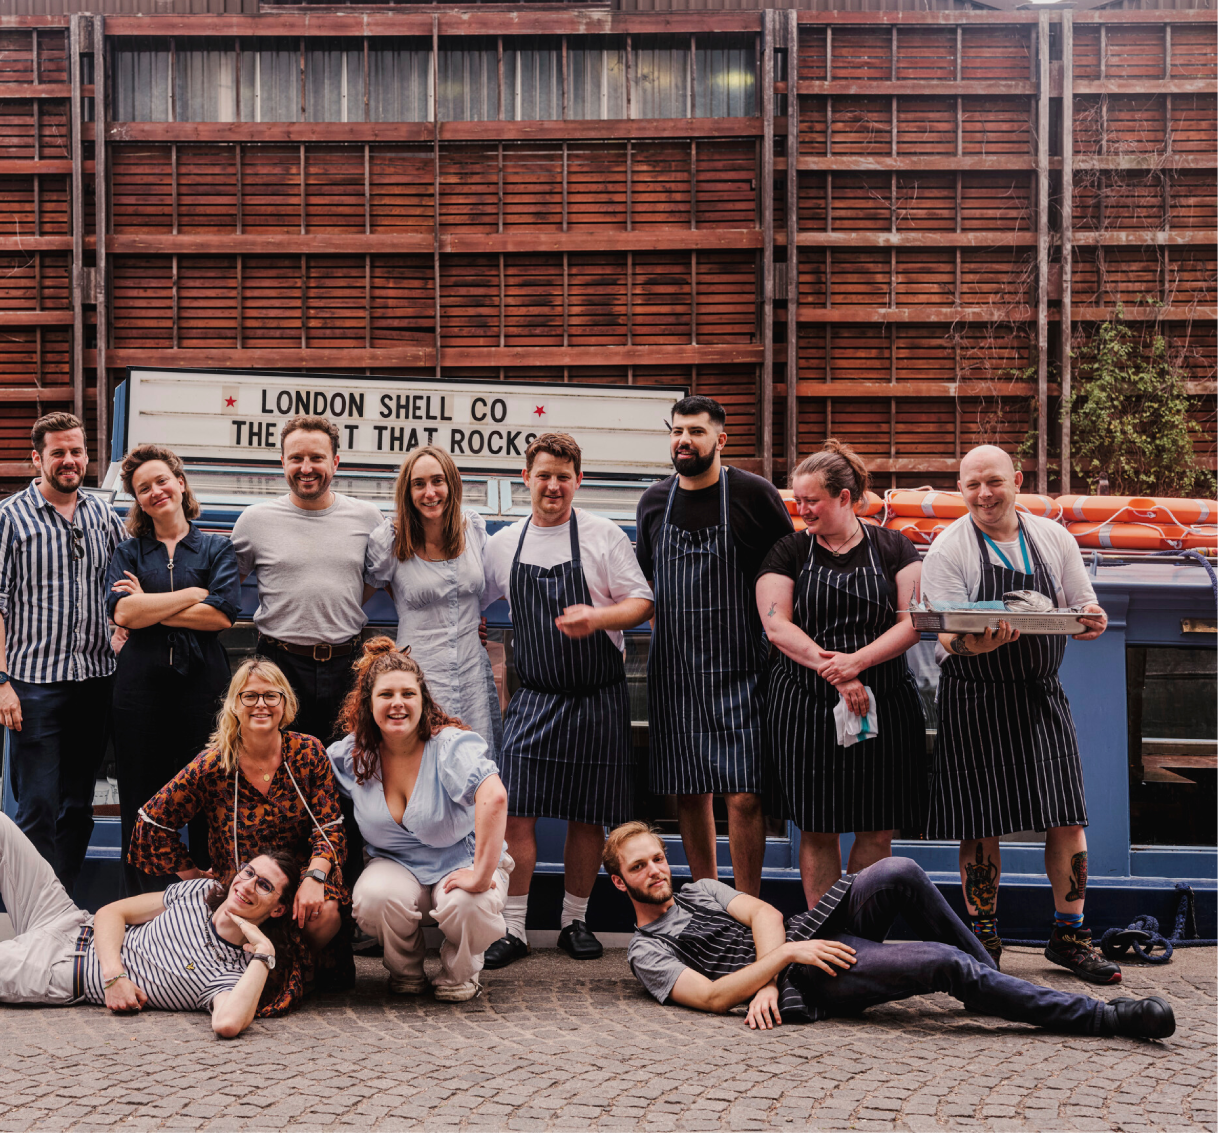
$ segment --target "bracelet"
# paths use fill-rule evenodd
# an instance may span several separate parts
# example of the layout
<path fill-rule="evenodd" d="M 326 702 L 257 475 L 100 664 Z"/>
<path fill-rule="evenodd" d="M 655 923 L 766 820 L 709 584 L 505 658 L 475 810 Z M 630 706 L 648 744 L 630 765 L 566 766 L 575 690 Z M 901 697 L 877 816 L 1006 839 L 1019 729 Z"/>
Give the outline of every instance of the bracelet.
<path fill-rule="evenodd" d="M 106 991 L 110 989 L 114 984 L 123 979 L 130 979 L 129 974 L 124 971 L 112 978 L 103 982 L 103 990 Z"/>

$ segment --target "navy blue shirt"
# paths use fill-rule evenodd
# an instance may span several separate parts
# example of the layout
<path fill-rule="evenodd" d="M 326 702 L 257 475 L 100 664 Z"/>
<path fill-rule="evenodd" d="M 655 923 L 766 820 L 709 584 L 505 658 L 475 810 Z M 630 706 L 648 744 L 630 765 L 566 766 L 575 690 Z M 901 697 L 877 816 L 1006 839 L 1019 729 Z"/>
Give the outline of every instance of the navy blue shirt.
<path fill-rule="evenodd" d="M 240 585 L 235 551 L 227 537 L 202 532 L 192 523 L 188 534 L 176 545 L 172 572 L 166 547 L 154 537 L 144 536 L 127 539 L 116 546 L 108 569 L 106 607 L 111 620 L 124 595 L 111 589 L 127 570 L 138 578 L 144 593 L 161 593 L 199 586 L 209 591 L 205 602 L 235 620 L 240 610 Z M 172 628 L 159 623 L 132 631 L 119 656 L 118 680 L 138 679 L 171 669 L 182 676 L 220 678 L 227 684 L 228 663 L 217 632 Z"/>

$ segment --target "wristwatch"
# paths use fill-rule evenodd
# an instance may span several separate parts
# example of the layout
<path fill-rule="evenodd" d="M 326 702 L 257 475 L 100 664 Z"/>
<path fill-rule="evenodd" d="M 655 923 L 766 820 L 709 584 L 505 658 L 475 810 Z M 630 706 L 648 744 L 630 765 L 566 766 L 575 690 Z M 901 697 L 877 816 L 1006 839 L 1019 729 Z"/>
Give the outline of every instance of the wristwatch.
<path fill-rule="evenodd" d="M 324 872 L 317 868 L 313 868 L 305 871 L 302 875 L 302 879 L 309 878 L 316 880 L 324 885 L 326 883 L 328 875 Z"/>
<path fill-rule="evenodd" d="M 251 954 L 251 961 L 260 961 L 264 963 L 268 970 L 273 970 L 276 965 L 276 959 L 274 955 L 270 955 L 258 953 Z"/>
<path fill-rule="evenodd" d="M 9 682 L 10 678 L 9 674 L 6 672 L 0 671 L 0 685 L 2 685 Z"/>

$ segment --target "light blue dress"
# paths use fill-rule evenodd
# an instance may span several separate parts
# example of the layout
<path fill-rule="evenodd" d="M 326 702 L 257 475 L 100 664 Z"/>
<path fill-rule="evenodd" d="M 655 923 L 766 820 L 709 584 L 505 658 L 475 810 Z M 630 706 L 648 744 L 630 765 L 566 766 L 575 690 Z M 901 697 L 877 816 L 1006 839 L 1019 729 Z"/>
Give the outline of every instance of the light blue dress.
<path fill-rule="evenodd" d="M 475 855 L 474 806 L 477 789 L 486 778 L 499 772 L 496 765 L 489 757 L 486 744 L 478 734 L 448 726 L 426 742 L 416 783 L 399 824 L 392 818 L 379 777 L 357 784 L 353 763 L 354 737 L 350 733 L 327 750 L 340 794 L 353 800 L 355 820 L 371 856 L 390 859 L 408 869 L 422 885 L 433 885 L 453 871 L 472 866 Z"/>
<path fill-rule="evenodd" d="M 485 740 L 492 760 L 496 758 L 502 743 L 502 716 L 489 657 L 478 635 L 485 581 L 483 557 L 488 537 L 484 520 L 474 511 L 464 509 L 465 549 L 458 558 L 434 563 L 417 556 L 402 562 L 393 553 L 394 521 L 387 518 L 369 537 L 365 565 L 365 580 L 374 587 L 390 586 L 398 617 L 397 648 L 410 647 L 410 654 L 421 666 L 434 699 L 447 714 L 459 718 Z"/>

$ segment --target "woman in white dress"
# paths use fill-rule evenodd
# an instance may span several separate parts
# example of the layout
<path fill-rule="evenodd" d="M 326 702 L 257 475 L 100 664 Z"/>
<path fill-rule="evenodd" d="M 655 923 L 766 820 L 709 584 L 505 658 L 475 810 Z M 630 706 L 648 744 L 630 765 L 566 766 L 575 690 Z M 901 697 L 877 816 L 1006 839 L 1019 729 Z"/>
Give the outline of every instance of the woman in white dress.
<path fill-rule="evenodd" d="M 431 445 L 412 450 L 403 462 L 395 487 L 395 517 L 384 521 L 369 537 L 364 578 L 371 586 L 388 588 L 398 613 L 397 649 L 406 650 L 422 667 L 435 700 L 448 715 L 459 718 L 486 741 L 493 760 L 502 742 L 502 719 L 490 661 L 479 634 L 484 583 L 483 554 L 487 539 L 485 521 L 474 511 L 461 509 L 462 487 L 459 471 L 446 450 Z"/>

